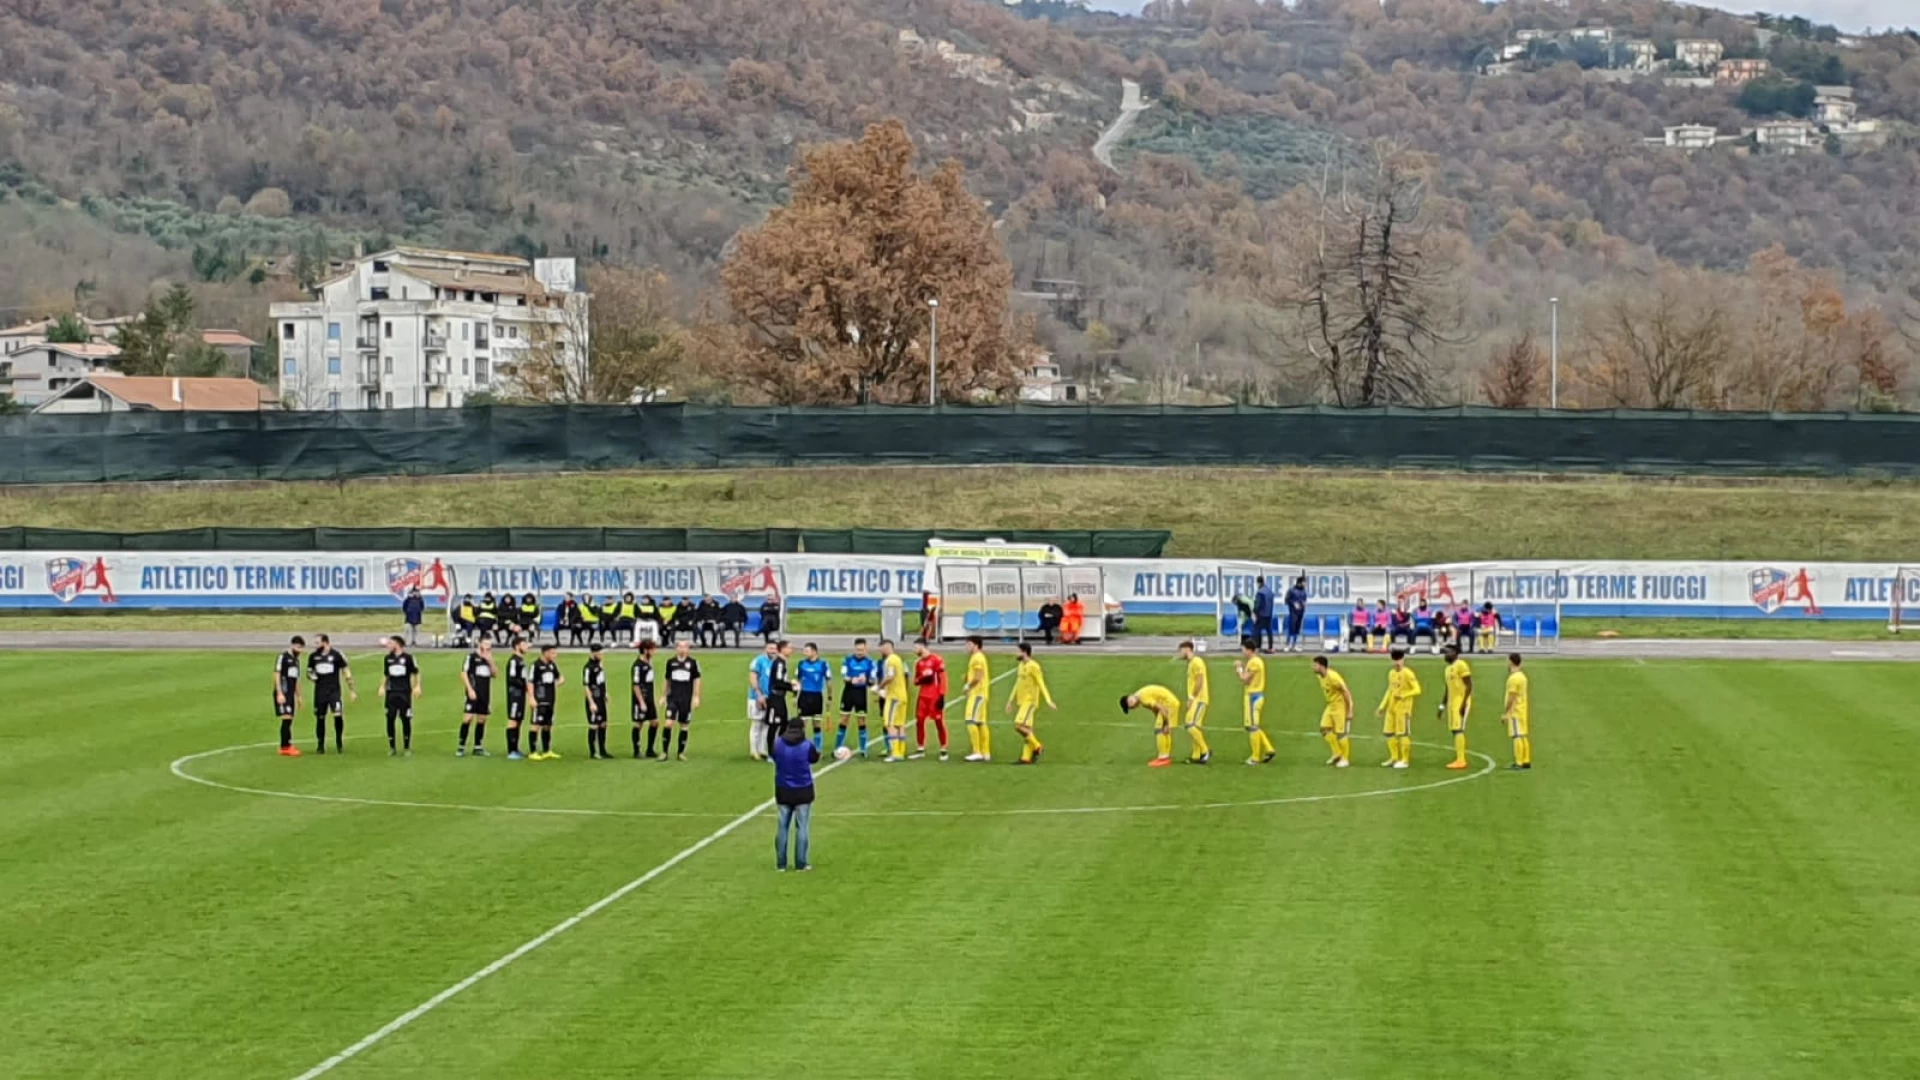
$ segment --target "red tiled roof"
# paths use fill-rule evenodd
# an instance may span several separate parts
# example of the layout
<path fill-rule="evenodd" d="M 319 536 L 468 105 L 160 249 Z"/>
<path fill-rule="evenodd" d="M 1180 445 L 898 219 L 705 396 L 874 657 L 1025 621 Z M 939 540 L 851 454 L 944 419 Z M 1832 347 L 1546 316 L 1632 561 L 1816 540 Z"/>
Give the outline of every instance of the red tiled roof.
<path fill-rule="evenodd" d="M 103 376 L 86 378 L 98 393 L 107 394 L 133 407 L 167 411 L 259 411 L 277 401 L 271 390 L 249 379 L 225 378 Z M 173 400 L 177 382 L 181 400 Z"/>
<path fill-rule="evenodd" d="M 211 346 L 256 347 L 259 343 L 236 331 L 223 329 L 207 329 L 202 332 L 203 343 Z"/>

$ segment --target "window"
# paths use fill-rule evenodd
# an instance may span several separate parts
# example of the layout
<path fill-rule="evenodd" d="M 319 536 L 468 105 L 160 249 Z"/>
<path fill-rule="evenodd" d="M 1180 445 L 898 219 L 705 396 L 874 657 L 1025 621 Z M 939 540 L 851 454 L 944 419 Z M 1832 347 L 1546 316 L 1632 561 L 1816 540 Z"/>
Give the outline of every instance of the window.
<path fill-rule="evenodd" d="M 474 343 L 476 350 L 486 350 L 489 346 L 489 328 L 487 323 L 476 323 Z"/>
<path fill-rule="evenodd" d="M 295 323 L 288 322 L 283 324 L 282 329 L 282 334 L 283 340 L 293 340 L 295 337 Z"/>
<path fill-rule="evenodd" d="M 370 289 L 370 299 L 376 301 L 384 301 L 390 299 L 390 290 L 385 287 L 374 287 Z"/>
<path fill-rule="evenodd" d="M 334 342 L 340 341 L 342 336 L 342 327 L 340 323 L 331 321 L 328 325 L 327 336 L 329 341 Z"/>
<path fill-rule="evenodd" d="M 394 364 L 393 357 L 390 355 L 384 358 L 384 374 L 390 376 L 394 374 Z"/>
<path fill-rule="evenodd" d="M 464 294 L 464 299 L 468 302 L 474 302 L 476 298 L 473 290 L 466 290 Z"/>
<path fill-rule="evenodd" d="M 372 268 L 373 272 L 378 273 L 384 273 L 388 272 L 390 268 L 388 262 L 384 260 L 374 260 Z"/>
<path fill-rule="evenodd" d="M 341 394 L 337 391 L 331 391 L 328 396 L 328 408 L 334 410 L 340 410 Z"/>
<path fill-rule="evenodd" d="M 485 358 L 481 358 L 475 365 L 474 378 L 475 383 L 479 385 L 488 385 L 490 378 L 489 364 Z"/>
<path fill-rule="evenodd" d="M 481 294 L 481 299 L 483 303 L 493 304 L 497 302 L 497 297 L 496 293 L 486 292 Z"/>
<path fill-rule="evenodd" d="M 282 368 L 283 376 L 289 377 L 293 377 L 297 375 L 297 358 L 290 356 L 285 356 L 282 361 Z"/>
<path fill-rule="evenodd" d="M 471 374 L 471 360 L 466 357 L 462 357 L 462 372 L 463 376 Z"/>
<path fill-rule="evenodd" d="M 394 336 L 394 324 L 391 320 L 384 323 L 384 337 L 391 340 Z"/>
<path fill-rule="evenodd" d="M 389 409 L 394 407 L 394 394 L 390 391 L 385 393 L 385 407 Z"/>
<path fill-rule="evenodd" d="M 469 340 L 469 332 L 470 324 L 466 322 L 460 323 L 461 333 L 461 340 L 465 341 Z"/>
<path fill-rule="evenodd" d="M 400 293 L 400 299 L 405 300 L 409 298 L 408 289 L 406 286 L 402 286 Z"/>
<path fill-rule="evenodd" d="M 327 373 L 330 375 L 337 375 L 341 374 L 342 366 L 341 358 L 336 354 L 328 355 L 327 362 Z"/>

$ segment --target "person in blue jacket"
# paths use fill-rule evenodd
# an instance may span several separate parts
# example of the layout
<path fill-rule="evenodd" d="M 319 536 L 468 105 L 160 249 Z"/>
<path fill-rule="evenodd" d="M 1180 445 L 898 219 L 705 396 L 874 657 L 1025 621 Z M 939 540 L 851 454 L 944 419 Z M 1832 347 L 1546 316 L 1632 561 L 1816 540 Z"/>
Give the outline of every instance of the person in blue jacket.
<path fill-rule="evenodd" d="M 1307 582 L 1305 576 L 1300 576 L 1288 591 L 1285 598 L 1287 613 L 1286 640 L 1286 650 L 1290 652 L 1299 652 L 1299 640 L 1302 632 L 1308 600 Z"/>
<path fill-rule="evenodd" d="M 776 871 L 785 871 L 788 866 L 789 842 L 791 833 L 794 870 L 801 871 L 809 870 L 810 820 L 811 808 L 815 795 L 812 765 L 820 761 L 822 752 L 807 737 L 801 724 L 788 724 L 774 741 L 771 752 L 775 776 L 775 799 L 778 815 L 775 843 Z"/>
<path fill-rule="evenodd" d="M 1244 636 L 1252 638 L 1263 651 L 1272 654 L 1274 647 L 1275 594 L 1266 578 L 1262 576 L 1256 579 L 1256 590 L 1253 607 L 1253 628 Z"/>
<path fill-rule="evenodd" d="M 425 602 L 418 588 L 410 588 L 402 603 L 403 616 L 407 629 L 407 637 L 409 646 L 417 645 L 419 630 L 422 624 L 425 610 Z"/>

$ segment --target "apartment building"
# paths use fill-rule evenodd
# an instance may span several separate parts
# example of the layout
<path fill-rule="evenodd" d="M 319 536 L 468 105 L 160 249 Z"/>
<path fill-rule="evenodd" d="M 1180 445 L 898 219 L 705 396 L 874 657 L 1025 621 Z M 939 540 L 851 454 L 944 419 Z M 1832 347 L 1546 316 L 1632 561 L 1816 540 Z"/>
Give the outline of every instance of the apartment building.
<path fill-rule="evenodd" d="M 458 408 L 474 393 L 497 393 L 529 348 L 557 349 L 562 361 L 585 370 L 589 296 L 577 289 L 574 259 L 525 260 L 517 257 L 409 248 L 399 248 L 355 259 L 347 270 L 316 286 L 312 301 L 273 304 L 270 310 L 276 329 L 280 397 L 294 409 Z"/>
<path fill-rule="evenodd" d="M 1725 47 L 1720 41 L 1713 39 L 1680 39 L 1675 42 L 1675 61 L 1685 67 L 1700 71 L 1711 71 L 1724 56 Z"/>

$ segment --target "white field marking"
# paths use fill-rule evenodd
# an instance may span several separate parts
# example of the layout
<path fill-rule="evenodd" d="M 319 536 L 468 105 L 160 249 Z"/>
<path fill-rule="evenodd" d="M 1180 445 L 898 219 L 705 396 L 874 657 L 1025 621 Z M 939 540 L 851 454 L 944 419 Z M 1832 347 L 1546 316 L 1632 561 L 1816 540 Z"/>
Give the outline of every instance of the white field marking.
<path fill-rule="evenodd" d="M 662 863 L 484 967 L 442 991 L 355 1043 L 298 1076 L 294 1080 L 314 1080 L 378 1044 L 459 994 L 645 885 L 774 807 L 776 801 L 768 798 Z M 816 778 L 825 776 L 847 762 L 836 759 L 817 771 Z"/>

